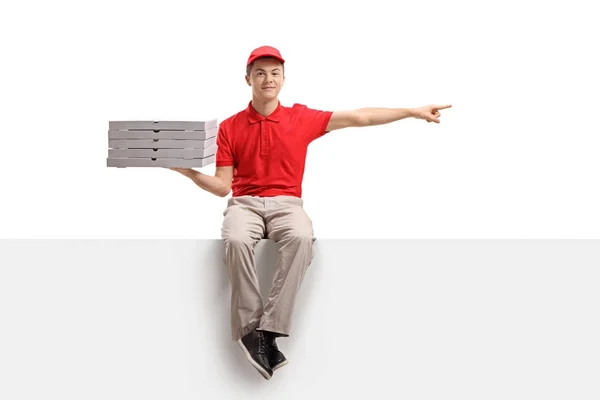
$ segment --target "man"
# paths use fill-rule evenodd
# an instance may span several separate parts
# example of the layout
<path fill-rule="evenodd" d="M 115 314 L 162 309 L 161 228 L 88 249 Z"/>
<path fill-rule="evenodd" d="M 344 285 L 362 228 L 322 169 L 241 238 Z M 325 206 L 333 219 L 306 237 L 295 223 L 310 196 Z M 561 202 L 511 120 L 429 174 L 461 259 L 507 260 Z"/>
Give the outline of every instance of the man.
<path fill-rule="evenodd" d="M 313 259 L 312 245 L 315 239 L 311 220 L 303 208 L 302 185 L 307 147 L 311 142 L 329 132 L 348 127 L 363 127 L 385 124 L 411 117 L 439 123 L 440 110 L 451 106 L 429 106 L 408 109 L 396 108 L 367 108 L 337 112 L 317 110 L 298 104 L 288 107 L 279 104 L 278 95 L 284 84 L 284 59 L 278 50 L 267 45 L 253 50 L 247 61 L 245 82 L 252 88 L 252 98 L 246 109 L 224 120 L 219 126 L 217 141 L 216 170 L 213 177 L 191 169 L 170 168 L 188 177 L 204 190 L 221 197 L 233 192 L 225 210 L 222 229 L 228 272 L 232 287 L 231 300 L 231 321 L 232 337 L 241 347 L 250 363 L 268 380 L 276 369 L 287 364 L 287 360 L 277 346 L 276 337 L 289 337 L 296 296 L 307 269 Z M 267 302 L 263 306 L 254 261 L 254 246 L 263 238 L 271 239 L 279 244 L 277 268 Z"/>

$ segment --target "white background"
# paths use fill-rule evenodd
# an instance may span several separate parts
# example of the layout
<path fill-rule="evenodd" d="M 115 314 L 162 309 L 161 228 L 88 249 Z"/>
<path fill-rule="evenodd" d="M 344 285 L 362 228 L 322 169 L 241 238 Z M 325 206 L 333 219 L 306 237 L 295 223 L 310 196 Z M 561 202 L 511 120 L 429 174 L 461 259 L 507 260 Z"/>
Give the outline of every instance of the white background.
<path fill-rule="evenodd" d="M 0 11 L 2 43 L 1 83 L 2 137 L 0 217 L 0 236 L 7 238 L 131 238 L 219 238 L 225 200 L 203 191 L 178 173 L 164 169 L 115 169 L 106 167 L 108 121 L 131 119 L 224 119 L 246 107 L 252 93 L 244 81 L 245 61 L 253 48 L 266 44 L 278 47 L 286 59 L 286 83 L 280 96 L 283 104 L 303 103 L 315 108 L 337 110 L 370 107 L 414 107 L 430 104 L 452 104 L 439 125 L 409 119 L 384 126 L 338 130 L 310 145 L 303 189 L 307 207 L 319 238 L 600 238 L 599 139 L 597 123 L 600 66 L 596 50 L 600 29 L 587 2 L 437 2 L 296 2 L 120 1 L 60 2 L 10 2 Z M 212 174 L 213 165 L 201 170 Z"/>
<path fill-rule="evenodd" d="M 219 238 L 225 199 L 208 194 L 176 172 L 160 169 L 115 169 L 106 167 L 108 121 L 132 119 L 224 119 L 246 107 L 251 94 L 243 79 L 245 62 L 252 48 L 267 44 L 279 47 L 287 61 L 282 103 L 334 110 L 368 107 L 416 107 L 428 104 L 452 104 L 438 125 L 410 119 L 383 126 L 337 131 L 314 142 L 309 149 L 304 185 L 305 204 L 314 222 L 318 253 L 302 291 L 294 338 L 280 343 L 291 362 L 271 382 L 264 381 L 229 340 L 227 279 L 220 267 L 220 241 L 1 241 L 0 258 L 0 398 L 15 399 L 317 398 L 351 394 L 374 398 L 449 399 L 598 399 L 598 383 L 598 243 L 570 241 L 461 242 L 366 241 L 372 238 L 600 238 L 599 140 L 596 114 L 600 108 L 597 45 L 600 29 L 588 2 L 389 2 L 233 2 L 67 1 L 3 3 L 0 13 L 1 57 L 0 72 L 0 238 Z M 264 268 L 275 254 L 258 262 Z"/>

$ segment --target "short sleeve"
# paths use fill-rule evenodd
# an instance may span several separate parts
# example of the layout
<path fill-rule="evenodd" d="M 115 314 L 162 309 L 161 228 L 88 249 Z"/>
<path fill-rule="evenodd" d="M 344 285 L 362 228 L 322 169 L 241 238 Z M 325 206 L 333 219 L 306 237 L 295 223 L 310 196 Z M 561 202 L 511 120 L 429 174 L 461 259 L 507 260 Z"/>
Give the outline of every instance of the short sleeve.
<path fill-rule="evenodd" d="M 294 104 L 294 108 L 297 114 L 297 120 L 300 124 L 305 135 L 309 143 L 318 138 L 319 138 L 327 133 L 326 129 L 333 113 L 332 111 L 321 110 L 310 108 L 305 105 L 299 104 Z"/>
<path fill-rule="evenodd" d="M 227 136 L 225 128 L 220 124 L 217 134 L 216 145 L 217 143 L 216 162 L 216 167 L 227 166 L 234 166 L 234 159 L 232 150 L 228 136 Z"/>

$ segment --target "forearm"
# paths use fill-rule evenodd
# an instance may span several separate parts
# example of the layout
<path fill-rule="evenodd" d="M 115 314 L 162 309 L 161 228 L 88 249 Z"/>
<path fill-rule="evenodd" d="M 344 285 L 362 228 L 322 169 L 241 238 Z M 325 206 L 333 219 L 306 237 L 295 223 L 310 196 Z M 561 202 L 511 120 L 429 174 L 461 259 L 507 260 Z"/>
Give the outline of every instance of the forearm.
<path fill-rule="evenodd" d="M 189 170 L 185 175 L 193 181 L 196 185 L 205 190 L 217 196 L 221 197 L 225 197 L 230 191 L 231 187 L 224 182 L 220 177 L 207 175 L 195 170 Z"/>
<path fill-rule="evenodd" d="M 411 108 L 364 108 L 357 110 L 361 121 L 361 125 L 370 126 L 386 124 L 413 116 Z"/>

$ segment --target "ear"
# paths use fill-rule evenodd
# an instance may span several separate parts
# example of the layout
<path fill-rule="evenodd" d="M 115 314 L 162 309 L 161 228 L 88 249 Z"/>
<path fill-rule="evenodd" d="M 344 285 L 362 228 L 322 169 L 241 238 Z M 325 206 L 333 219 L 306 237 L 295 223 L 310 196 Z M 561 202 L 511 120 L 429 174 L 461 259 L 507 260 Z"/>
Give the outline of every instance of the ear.
<path fill-rule="evenodd" d="M 249 77 L 247 74 L 245 77 L 246 83 L 247 81 L 248 86 L 251 86 L 251 82 Z"/>

